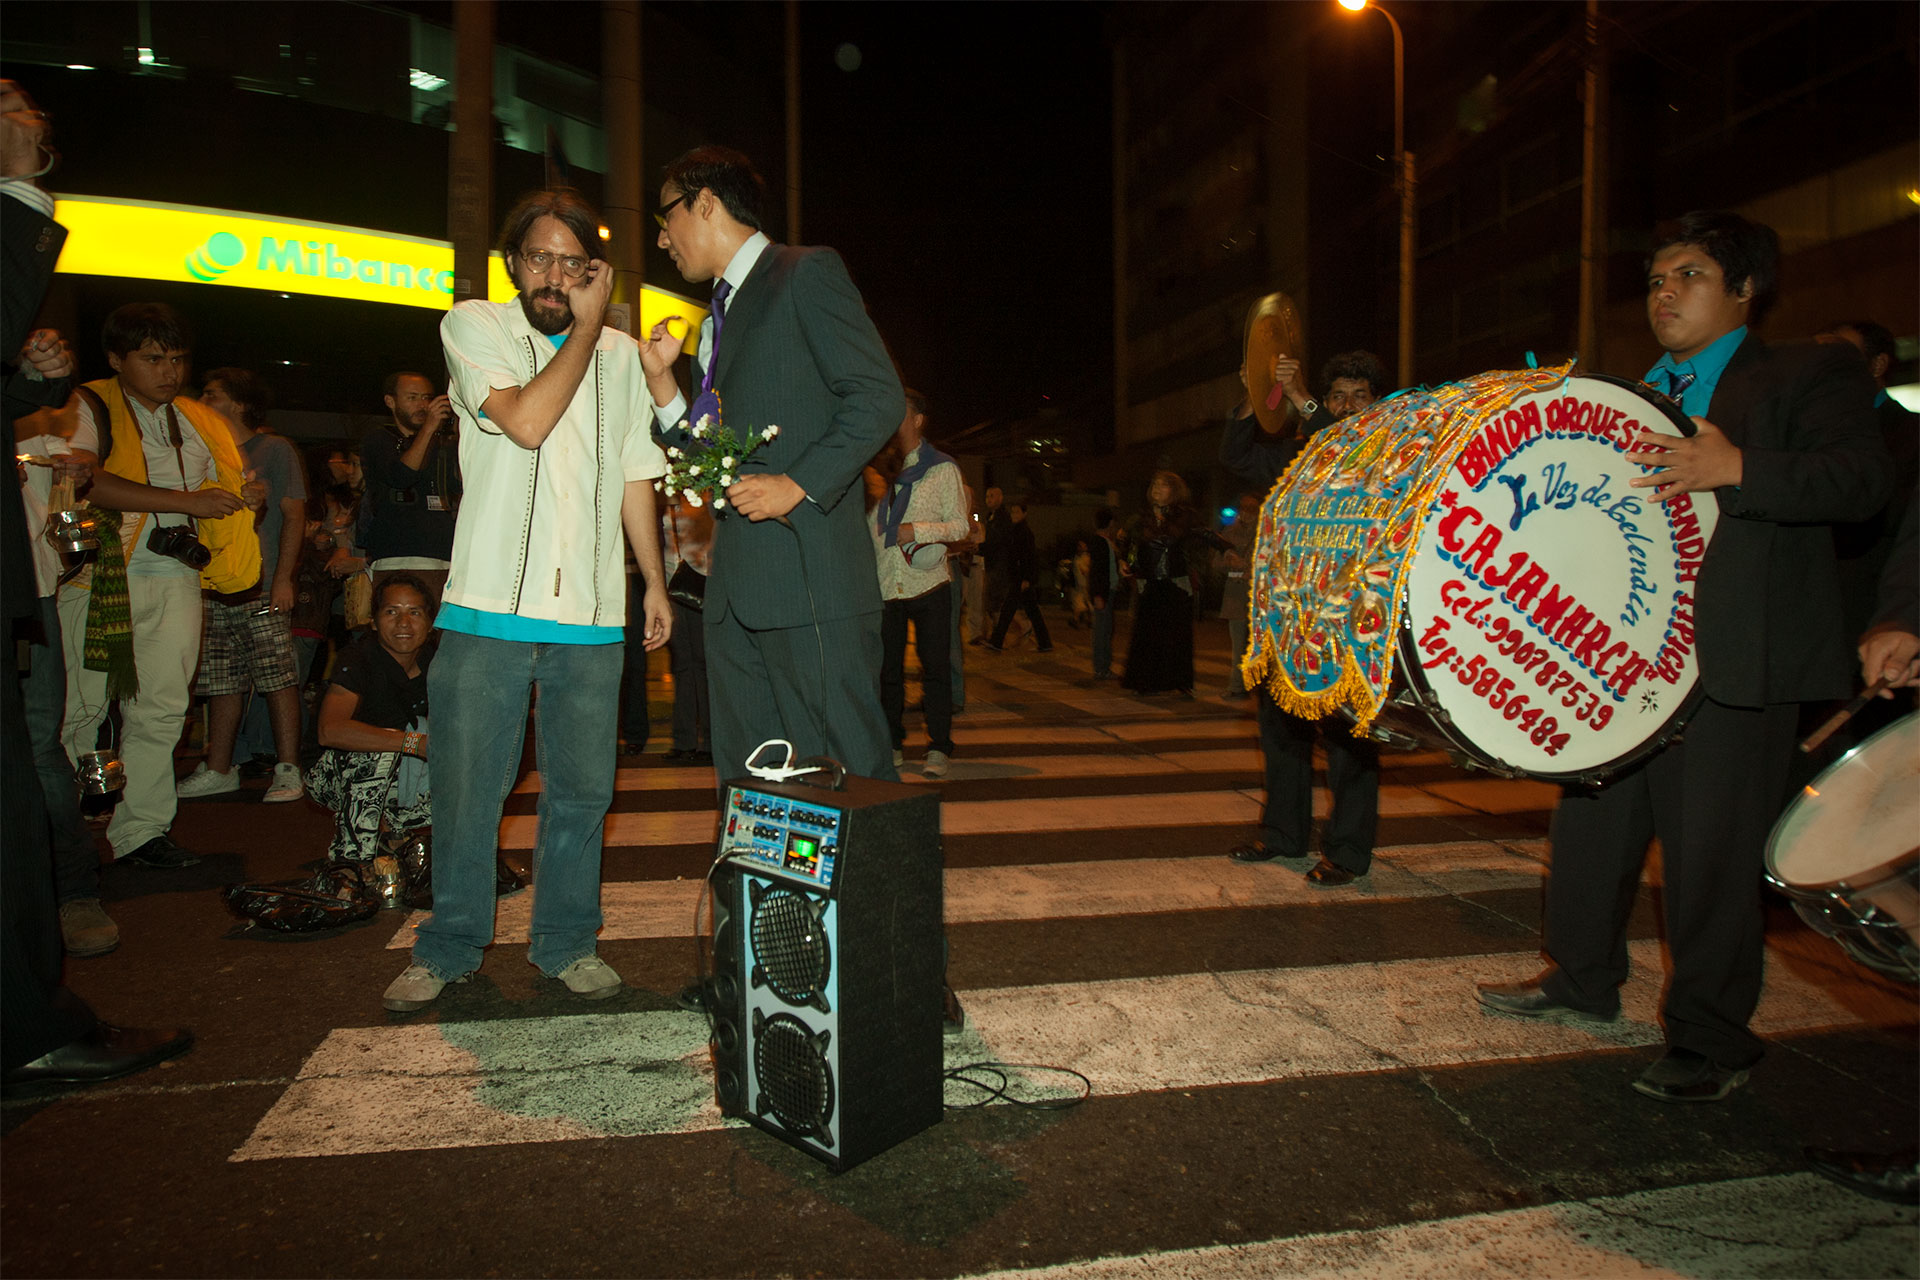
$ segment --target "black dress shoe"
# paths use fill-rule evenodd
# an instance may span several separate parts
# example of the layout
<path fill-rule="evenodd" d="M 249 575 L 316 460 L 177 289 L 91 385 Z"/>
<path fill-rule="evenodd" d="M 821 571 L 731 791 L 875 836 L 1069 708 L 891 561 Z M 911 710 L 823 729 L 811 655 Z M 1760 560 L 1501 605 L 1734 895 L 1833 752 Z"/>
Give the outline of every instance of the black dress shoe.
<path fill-rule="evenodd" d="M 1351 884 L 1357 877 L 1356 873 L 1332 863 L 1323 856 L 1318 861 L 1315 866 L 1305 873 L 1305 879 L 1310 884 L 1321 887 L 1335 887 Z"/>
<path fill-rule="evenodd" d="M 1897 1204 L 1910 1205 L 1920 1204 L 1920 1152 L 1912 1148 L 1900 1153 L 1886 1154 L 1840 1151 L 1809 1147 L 1804 1150 L 1805 1159 L 1813 1170 L 1847 1188 L 1867 1196 Z"/>
<path fill-rule="evenodd" d="M 124 861 L 161 869 L 178 869 L 197 865 L 202 859 L 178 847 L 164 834 L 152 838 L 124 856 Z"/>
<path fill-rule="evenodd" d="M 1476 986 L 1477 998 L 1483 1006 L 1496 1012 L 1532 1018 L 1562 1017 L 1585 1021 L 1608 1023 L 1617 1020 L 1618 1010 L 1606 1013 L 1597 1013 L 1562 1003 L 1548 995 L 1538 981 L 1513 984 L 1483 984 Z"/>
<path fill-rule="evenodd" d="M 115 1027 L 101 1022 L 89 1033 L 40 1057 L 4 1072 L 4 1087 L 8 1092 L 40 1084 L 103 1082 L 136 1073 L 189 1050 L 195 1041 L 192 1032 L 182 1029 L 166 1031 Z"/>
<path fill-rule="evenodd" d="M 688 749 L 673 748 L 665 753 L 664 759 L 669 762 L 679 763 L 690 760 L 695 753 Z"/>
<path fill-rule="evenodd" d="M 1261 843 L 1249 841 L 1238 844 L 1229 849 L 1227 857 L 1234 861 L 1242 863 L 1266 862 L 1278 858 L 1289 858 L 1301 856 L 1270 848 Z"/>
<path fill-rule="evenodd" d="M 687 985 L 676 995 L 675 1002 L 677 1007 L 688 1012 L 703 1013 L 708 1012 L 711 1006 L 709 998 L 711 982 L 706 980 L 698 980 Z"/>
<path fill-rule="evenodd" d="M 1698 1052 L 1678 1047 L 1672 1047 L 1633 1081 L 1633 1088 L 1644 1095 L 1666 1102 L 1710 1102 L 1722 1100 L 1734 1089 L 1745 1083 L 1750 1075 L 1747 1070 L 1722 1067 Z"/>
<path fill-rule="evenodd" d="M 956 993 L 951 986 L 943 981 L 942 988 L 943 1036 L 957 1036 L 963 1032 L 965 1024 L 965 1013 Z"/>

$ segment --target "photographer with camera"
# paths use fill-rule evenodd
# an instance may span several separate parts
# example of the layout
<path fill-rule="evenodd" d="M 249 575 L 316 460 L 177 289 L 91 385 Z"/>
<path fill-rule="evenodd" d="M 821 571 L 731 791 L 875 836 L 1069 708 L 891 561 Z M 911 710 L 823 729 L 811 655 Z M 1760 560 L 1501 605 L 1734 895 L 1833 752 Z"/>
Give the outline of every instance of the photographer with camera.
<path fill-rule="evenodd" d="M 192 336 L 184 316 L 165 304 L 137 302 L 110 313 L 101 336 L 114 377 L 86 384 L 78 394 L 78 424 L 71 442 L 75 460 L 93 466 L 92 505 L 120 520 L 120 539 L 103 538 L 99 559 L 59 590 L 59 608 L 68 674 L 66 744 L 72 758 L 90 752 L 110 701 L 122 702 L 121 756 L 128 782 L 107 831 L 115 856 L 158 868 L 190 867 L 200 860 L 168 839 L 176 808 L 173 749 L 180 735 L 201 647 L 202 589 L 229 594 L 258 584 L 261 554 L 253 514 L 264 506 L 265 486 L 243 478 L 243 459 L 223 418 L 181 392 L 189 372 Z"/>
<path fill-rule="evenodd" d="M 360 450 L 365 486 L 361 516 L 362 538 L 376 590 L 393 573 L 407 572 L 428 584 L 438 602 L 450 569 L 457 507 L 462 489 L 457 440 L 457 422 L 448 395 L 435 393 L 432 381 L 417 372 L 397 372 L 387 377 L 384 399 L 392 420 L 366 434 Z"/>

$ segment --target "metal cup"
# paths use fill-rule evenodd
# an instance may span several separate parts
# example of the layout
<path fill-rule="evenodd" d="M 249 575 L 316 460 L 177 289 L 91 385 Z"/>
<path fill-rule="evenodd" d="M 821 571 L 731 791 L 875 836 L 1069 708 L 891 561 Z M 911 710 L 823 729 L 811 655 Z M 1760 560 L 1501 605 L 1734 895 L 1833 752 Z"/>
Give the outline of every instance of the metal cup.
<path fill-rule="evenodd" d="M 63 510 L 49 513 L 45 534 L 47 541 L 59 551 L 69 554 L 79 554 L 99 550 L 99 519 L 94 512 L 83 510 Z"/>
<path fill-rule="evenodd" d="M 403 906 L 403 893 L 405 881 L 399 858 L 389 854 L 382 854 L 374 858 L 372 864 L 372 885 L 380 895 L 382 909 L 391 909 Z"/>
<path fill-rule="evenodd" d="M 82 754 L 75 771 L 84 794 L 99 796 L 122 790 L 126 783 L 125 767 L 115 752 L 110 750 L 100 750 Z"/>

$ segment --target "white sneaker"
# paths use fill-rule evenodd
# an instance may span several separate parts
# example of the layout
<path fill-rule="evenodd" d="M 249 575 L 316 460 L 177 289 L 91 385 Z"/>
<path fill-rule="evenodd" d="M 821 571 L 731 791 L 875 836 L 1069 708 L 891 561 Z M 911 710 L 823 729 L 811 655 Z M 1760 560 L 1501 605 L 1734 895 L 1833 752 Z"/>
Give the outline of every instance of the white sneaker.
<path fill-rule="evenodd" d="M 555 976 L 573 992 L 589 999 L 605 998 L 616 994 L 622 987 L 622 980 L 614 970 L 596 956 L 590 955 L 574 961 Z"/>
<path fill-rule="evenodd" d="M 293 763 L 277 763 L 274 768 L 272 783 L 262 798 L 262 803 L 282 803 L 297 800 L 305 794 L 303 779 L 298 765 Z"/>
<path fill-rule="evenodd" d="M 929 750 L 925 759 L 923 770 L 923 776 L 930 778 L 943 778 L 949 773 L 950 758 L 947 753 L 937 750 Z"/>
<path fill-rule="evenodd" d="M 242 786 L 236 769 L 223 773 L 211 770 L 203 761 L 185 778 L 179 781 L 176 787 L 176 796 L 183 799 L 202 798 L 237 791 Z"/>

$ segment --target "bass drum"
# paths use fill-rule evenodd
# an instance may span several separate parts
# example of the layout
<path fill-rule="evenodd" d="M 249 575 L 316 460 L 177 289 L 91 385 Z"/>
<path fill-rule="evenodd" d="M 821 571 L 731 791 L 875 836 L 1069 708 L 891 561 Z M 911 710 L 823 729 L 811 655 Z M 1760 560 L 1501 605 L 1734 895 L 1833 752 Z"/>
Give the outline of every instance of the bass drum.
<path fill-rule="evenodd" d="M 1834 939 L 1857 962 L 1908 982 L 1920 981 L 1920 816 L 1920 714 L 1916 712 L 1879 731 L 1827 768 L 1791 802 L 1772 831 L 1766 854 L 1766 879 L 1792 901 L 1797 912 L 1816 930 Z"/>
<path fill-rule="evenodd" d="M 1698 698 L 1693 625 L 1694 584 L 1719 514 L 1710 494 L 1684 494 L 1662 505 L 1626 482 L 1644 471 L 1624 459 L 1640 430 L 1690 437 L 1696 429 L 1671 401 L 1641 384 L 1600 376 L 1581 376 L 1520 397 L 1481 427 L 1458 452 L 1422 528 L 1405 581 L 1397 650 L 1402 679 L 1370 731 L 1389 746 L 1442 745 L 1470 764 L 1506 775 L 1597 785 L 1651 753 L 1676 733 Z"/>

